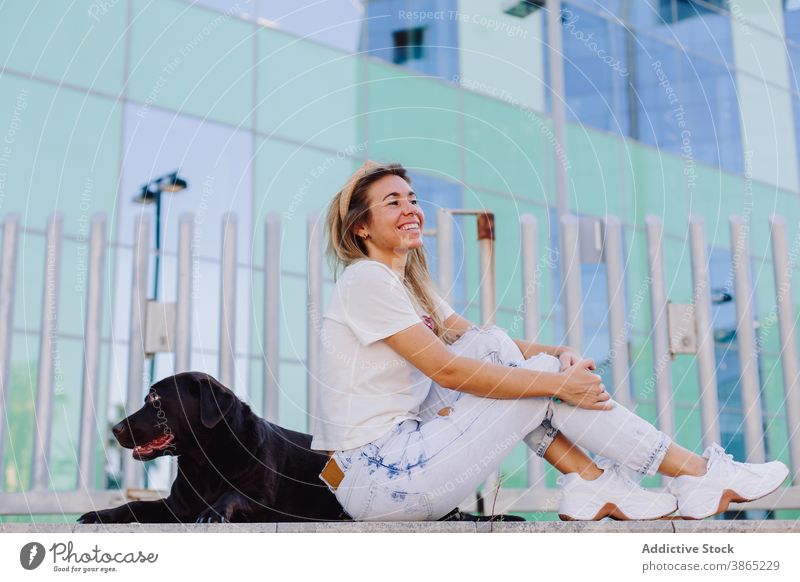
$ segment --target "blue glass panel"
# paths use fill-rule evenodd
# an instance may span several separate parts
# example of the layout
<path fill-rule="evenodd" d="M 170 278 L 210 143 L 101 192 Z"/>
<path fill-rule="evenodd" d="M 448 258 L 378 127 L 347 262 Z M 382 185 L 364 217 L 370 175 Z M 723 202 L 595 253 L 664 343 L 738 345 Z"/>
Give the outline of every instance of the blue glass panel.
<path fill-rule="evenodd" d="M 349 52 L 354 52 L 358 49 L 362 36 L 362 28 L 365 24 L 363 18 L 365 2 L 358 0 L 326 0 L 322 2 L 318 0 L 249 0 L 248 5 L 254 5 L 260 23 L 268 25 L 295 35 Z M 227 0 L 202 0 L 206 2 L 223 3 Z"/>
<path fill-rule="evenodd" d="M 789 86 L 794 93 L 800 93 L 800 44 L 795 44 L 792 42 L 787 42 L 788 61 L 789 69 Z"/>
<path fill-rule="evenodd" d="M 562 13 L 565 89 L 568 104 L 567 119 L 608 131 L 628 135 L 627 79 L 629 72 L 625 49 L 626 37 L 625 29 L 603 18 L 579 8 L 573 4 L 566 4 Z"/>
<path fill-rule="evenodd" d="M 720 424 L 722 445 L 728 453 L 733 455 L 736 460 L 743 461 L 746 459 L 746 453 L 744 437 L 744 429 L 741 415 L 737 414 L 722 412 L 720 415 Z"/>
<path fill-rule="evenodd" d="M 661 41 L 645 37 L 639 37 L 635 46 L 635 56 L 634 75 L 638 99 L 631 111 L 631 136 L 644 143 L 673 152 L 680 152 L 680 132 L 674 111 L 679 105 L 679 97 L 676 86 L 678 79 L 678 53 L 677 49 Z"/>
<path fill-rule="evenodd" d="M 729 66 L 734 66 L 732 34 L 730 17 L 723 13 L 713 11 L 698 4 L 679 3 L 678 20 L 672 24 L 672 30 L 685 49 L 693 53 L 702 55 L 706 58 L 723 62 Z"/>
<path fill-rule="evenodd" d="M 681 153 L 685 156 L 690 155 L 699 161 L 719 166 L 732 172 L 741 173 L 743 169 L 743 158 L 738 106 L 735 83 L 732 72 L 723 66 L 695 56 L 689 56 L 682 52 L 680 56 L 680 80 L 677 89 L 685 114 L 685 128 L 681 129 Z M 691 150 L 687 150 L 686 141 L 688 137 Z"/>
<path fill-rule="evenodd" d="M 783 0 L 784 18 L 784 25 L 786 38 L 800 43 L 800 3 L 796 0 Z"/>
<path fill-rule="evenodd" d="M 611 13 L 637 30 L 645 32 L 649 35 L 660 36 L 666 38 L 672 38 L 672 33 L 668 25 L 672 18 L 672 12 L 670 0 L 611 0 L 595 2 Z"/>
<path fill-rule="evenodd" d="M 398 54 L 404 54 L 403 66 L 421 73 L 442 78 L 451 82 L 458 74 L 459 68 L 458 41 L 458 20 L 454 18 L 429 18 L 429 14 L 441 14 L 446 16 L 456 11 L 458 7 L 456 0 L 377 0 L 366 3 L 366 20 L 367 24 L 366 43 L 361 49 L 371 55 L 393 63 L 398 63 Z M 415 37 L 414 48 L 410 46 L 404 50 L 396 45 L 396 39 Z M 415 29 L 423 29 L 412 34 L 402 34 Z"/>
<path fill-rule="evenodd" d="M 743 159 L 737 97 L 733 73 L 723 65 L 681 52 L 653 39 L 639 39 L 643 42 L 637 49 L 636 81 L 640 103 L 635 114 L 637 118 L 632 123 L 632 134 L 642 141 L 695 161 L 718 166 L 728 171 L 742 173 Z"/>
<path fill-rule="evenodd" d="M 796 146 L 798 157 L 798 164 L 800 167 L 800 99 L 797 95 L 792 95 L 792 103 L 795 133 Z"/>

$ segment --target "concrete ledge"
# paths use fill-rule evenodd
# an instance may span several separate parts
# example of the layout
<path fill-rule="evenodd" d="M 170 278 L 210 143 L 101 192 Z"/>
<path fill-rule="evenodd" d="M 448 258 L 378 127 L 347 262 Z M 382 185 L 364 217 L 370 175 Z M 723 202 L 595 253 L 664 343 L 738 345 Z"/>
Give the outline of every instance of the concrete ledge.
<path fill-rule="evenodd" d="M 800 533 L 800 521 L 780 520 L 711 520 L 699 521 L 667 520 L 636 522 L 621 522 L 606 520 L 598 522 L 520 522 L 500 523 L 448 522 L 337 522 L 315 523 L 209 524 L 130 524 L 111 525 L 49 524 L 44 523 L 22 524 L 10 523 L 0 524 L 0 533 L 61 533 L 66 534 L 89 533 L 328 533 L 593 533 Z"/>

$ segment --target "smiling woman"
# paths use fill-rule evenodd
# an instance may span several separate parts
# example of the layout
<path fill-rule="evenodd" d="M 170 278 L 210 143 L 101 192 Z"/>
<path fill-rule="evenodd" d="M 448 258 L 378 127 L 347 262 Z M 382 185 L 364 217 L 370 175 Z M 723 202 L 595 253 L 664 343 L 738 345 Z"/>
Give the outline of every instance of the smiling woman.
<path fill-rule="evenodd" d="M 326 451 L 330 458 L 319 476 L 354 520 L 428 520 L 441 518 L 498 468 L 503 458 L 520 440 L 566 475 L 559 510 L 564 519 L 656 519 L 679 509 L 684 517 L 702 518 L 725 510 L 732 500 L 751 500 L 777 489 L 788 472 L 780 462 L 751 466 L 733 462 L 719 446 L 709 447 L 704 459 L 673 443 L 670 437 L 610 399 L 592 362 L 565 346 L 548 346 L 511 338 L 500 328 L 480 329 L 459 315 L 438 295 L 428 271 L 421 234 L 425 219 L 404 167 L 367 161 L 332 199 L 327 216 L 328 251 L 335 273 L 343 266 L 321 328 L 323 347 L 320 382 L 311 448 Z M 621 470 L 623 466 L 648 476 L 658 471 L 672 477 L 675 494 L 644 490 Z M 595 464 L 568 439 L 606 459 Z"/>

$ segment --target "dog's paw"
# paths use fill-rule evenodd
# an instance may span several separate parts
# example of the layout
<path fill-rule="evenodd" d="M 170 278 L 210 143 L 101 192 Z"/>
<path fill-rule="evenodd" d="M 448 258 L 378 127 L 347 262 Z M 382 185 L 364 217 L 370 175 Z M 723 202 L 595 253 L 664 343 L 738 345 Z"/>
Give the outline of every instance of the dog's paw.
<path fill-rule="evenodd" d="M 118 518 L 117 520 L 113 510 L 102 510 L 100 511 L 94 511 L 85 513 L 78 518 L 77 522 L 83 524 L 92 524 L 105 523 L 103 524 L 119 523 Z"/>
<path fill-rule="evenodd" d="M 196 523 L 229 523 L 230 519 L 223 515 L 219 513 L 214 508 L 210 507 L 198 516 Z"/>

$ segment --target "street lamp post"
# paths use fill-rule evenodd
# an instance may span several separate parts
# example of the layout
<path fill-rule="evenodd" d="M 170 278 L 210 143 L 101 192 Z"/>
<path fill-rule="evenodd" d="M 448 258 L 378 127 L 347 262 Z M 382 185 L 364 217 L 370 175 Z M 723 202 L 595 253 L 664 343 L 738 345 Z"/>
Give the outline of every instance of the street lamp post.
<path fill-rule="evenodd" d="M 155 204 L 156 214 L 155 243 L 155 258 L 154 273 L 153 300 L 158 301 L 159 290 L 161 247 L 161 206 L 163 192 L 176 193 L 188 188 L 188 182 L 179 176 L 177 170 L 171 173 L 166 174 L 154 179 L 142 186 L 140 194 L 133 199 L 134 202 L 142 204 Z M 150 384 L 155 381 L 155 354 L 152 354 L 150 362 Z"/>

